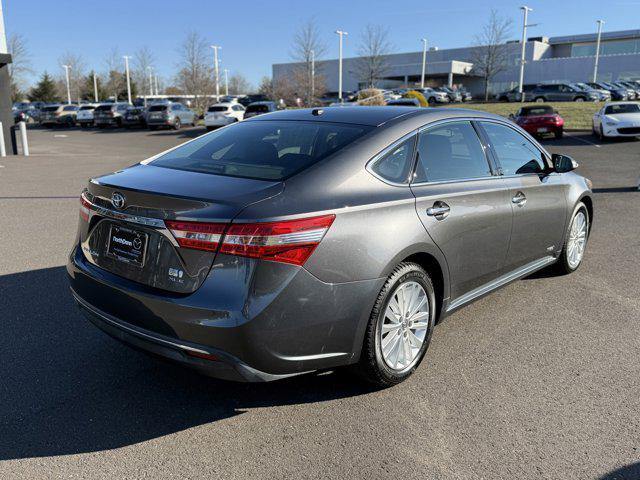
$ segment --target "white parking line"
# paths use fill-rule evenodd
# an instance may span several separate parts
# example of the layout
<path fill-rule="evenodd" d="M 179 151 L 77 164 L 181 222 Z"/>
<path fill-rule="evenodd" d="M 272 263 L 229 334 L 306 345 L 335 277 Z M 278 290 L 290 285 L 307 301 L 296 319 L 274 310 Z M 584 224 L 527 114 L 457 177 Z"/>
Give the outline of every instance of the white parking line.
<path fill-rule="evenodd" d="M 601 146 L 597 144 L 574 135 L 568 135 L 572 138 L 580 141 L 593 146 L 597 148 L 601 148 Z"/>

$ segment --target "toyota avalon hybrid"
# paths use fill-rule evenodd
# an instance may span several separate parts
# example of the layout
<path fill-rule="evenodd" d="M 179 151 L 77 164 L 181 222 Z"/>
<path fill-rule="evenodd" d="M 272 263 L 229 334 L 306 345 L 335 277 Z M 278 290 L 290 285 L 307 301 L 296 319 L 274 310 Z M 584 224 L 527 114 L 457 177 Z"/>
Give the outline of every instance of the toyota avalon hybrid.
<path fill-rule="evenodd" d="M 566 274 L 577 269 L 582 262 L 594 214 L 590 181 L 573 172 L 577 164 L 567 156 L 551 155 L 519 127 L 506 119 L 477 111 L 402 107 L 362 107 L 290 110 L 266 114 L 216 130 L 123 170 L 91 179 L 81 195 L 78 234 L 67 265 L 73 298 L 93 324 L 131 346 L 181 363 L 218 378 L 265 382 L 307 372 L 348 366 L 378 387 L 396 384 L 412 374 L 425 355 L 436 322 L 487 293 L 548 266 Z"/>

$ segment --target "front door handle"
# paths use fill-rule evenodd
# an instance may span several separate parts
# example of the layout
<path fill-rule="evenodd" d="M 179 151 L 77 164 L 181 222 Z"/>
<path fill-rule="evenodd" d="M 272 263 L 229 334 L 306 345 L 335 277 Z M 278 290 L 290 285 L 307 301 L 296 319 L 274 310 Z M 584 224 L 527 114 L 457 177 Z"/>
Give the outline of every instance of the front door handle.
<path fill-rule="evenodd" d="M 433 204 L 433 206 L 427 209 L 426 212 L 428 216 L 432 216 L 439 220 L 445 219 L 450 213 L 450 209 L 449 205 L 444 202 L 438 201 Z"/>
<path fill-rule="evenodd" d="M 512 203 L 516 204 L 516 205 L 521 207 L 524 206 L 527 200 L 525 195 L 523 192 L 519 191 L 513 198 L 512 196 Z"/>

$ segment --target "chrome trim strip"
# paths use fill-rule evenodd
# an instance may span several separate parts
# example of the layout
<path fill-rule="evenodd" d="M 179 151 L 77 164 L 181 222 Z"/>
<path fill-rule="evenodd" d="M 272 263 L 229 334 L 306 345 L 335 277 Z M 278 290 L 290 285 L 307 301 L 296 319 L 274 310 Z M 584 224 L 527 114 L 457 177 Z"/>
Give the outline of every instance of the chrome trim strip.
<path fill-rule="evenodd" d="M 538 260 L 529 263 L 523 266 L 469 292 L 459 297 L 450 303 L 446 311 L 448 312 L 461 306 L 512 281 L 534 272 L 545 266 L 554 262 L 556 258 L 552 256 L 546 256 Z"/>
<path fill-rule="evenodd" d="M 275 355 L 279 357 L 278 358 L 289 361 L 301 361 L 318 360 L 350 355 L 348 352 L 331 352 L 333 353 L 328 353 L 309 355 L 297 356 Z"/>
<path fill-rule="evenodd" d="M 113 319 L 108 315 L 85 301 L 72 289 L 71 290 L 72 294 L 77 303 L 91 313 L 99 317 L 110 325 L 142 338 L 148 340 L 175 348 L 188 351 L 204 354 L 211 355 L 211 353 L 204 350 L 161 338 L 127 326 Z"/>

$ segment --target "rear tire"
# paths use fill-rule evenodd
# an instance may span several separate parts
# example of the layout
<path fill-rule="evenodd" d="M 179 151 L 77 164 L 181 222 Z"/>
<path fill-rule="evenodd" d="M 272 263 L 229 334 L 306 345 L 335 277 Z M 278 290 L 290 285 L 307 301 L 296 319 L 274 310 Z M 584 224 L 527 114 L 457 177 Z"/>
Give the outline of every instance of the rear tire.
<path fill-rule="evenodd" d="M 174 129 L 176 130 L 180 130 L 181 128 L 181 122 L 179 117 L 177 117 L 174 122 Z"/>
<path fill-rule="evenodd" d="M 587 100 L 583 97 L 576 97 L 574 100 L 574 102 L 584 102 Z"/>
<path fill-rule="evenodd" d="M 538 97 L 534 99 L 534 102 L 539 103 L 544 103 L 545 101 L 546 100 L 542 97 Z"/>
<path fill-rule="evenodd" d="M 431 279 L 425 270 L 416 263 L 403 262 L 398 265 L 387 279 L 375 302 L 365 333 L 360 361 L 356 366 L 358 374 L 371 384 L 383 388 L 395 385 L 403 381 L 413 373 L 424 357 L 430 341 L 435 321 L 436 308 L 435 293 Z M 391 309 L 402 314 L 392 313 Z M 410 311 L 416 312 L 411 316 Z"/>
<path fill-rule="evenodd" d="M 556 271 L 560 274 L 568 274 L 573 272 L 578 269 L 582 262 L 585 249 L 588 241 L 590 221 L 588 211 L 584 203 L 580 202 L 575 208 L 565 236 L 563 248 L 556 264 Z"/>

